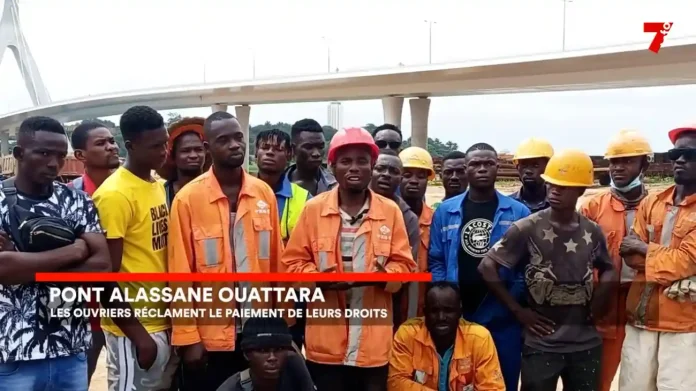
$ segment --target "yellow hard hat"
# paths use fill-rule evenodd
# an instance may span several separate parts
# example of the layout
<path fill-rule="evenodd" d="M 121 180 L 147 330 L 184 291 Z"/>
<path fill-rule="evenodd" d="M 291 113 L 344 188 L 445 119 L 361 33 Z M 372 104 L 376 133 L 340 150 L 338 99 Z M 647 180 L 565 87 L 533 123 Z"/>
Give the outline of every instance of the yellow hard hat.
<path fill-rule="evenodd" d="M 589 155 L 579 150 L 571 149 L 567 149 L 558 153 L 551 157 L 546 167 L 545 172 L 540 176 L 547 182 L 558 186 L 575 187 L 589 187 L 594 185 L 594 172 L 593 163 Z"/>
<path fill-rule="evenodd" d="M 401 160 L 404 168 L 415 168 L 424 169 L 429 171 L 429 175 L 428 179 L 431 180 L 435 177 L 435 172 L 433 166 L 433 161 L 429 152 L 422 148 L 413 146 L 405 149 L 398 155 Z"/>
<path fill-rule="evenodd" d="M 604 158 L 609 159 L 638 156 L 652 156 L 653 152 L 647 139 L 640 133 L 634 130 L 622 130 L 610 140 Z"/>
<path fill-rule="evenodd" d="M 553 148 L 549 142 L 543 139 L 537 138 L 528 138 L 520 143 L 513 157 L 513 163 L 517 164 L 518 160 L 537 158 L 550 158 L 553 156 L 554 152 Z"/>

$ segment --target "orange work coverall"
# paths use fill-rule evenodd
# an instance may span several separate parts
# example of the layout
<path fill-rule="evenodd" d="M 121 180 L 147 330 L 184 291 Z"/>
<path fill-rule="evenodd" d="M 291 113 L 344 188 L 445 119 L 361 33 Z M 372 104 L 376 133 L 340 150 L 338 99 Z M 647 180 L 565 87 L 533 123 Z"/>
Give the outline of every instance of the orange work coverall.
<path fill-rule="evenodd" d="M 419 217 L 420 239 L 420 244 L 418 249 L 416 263 L 418 272 L 428 272 L 428 250 L 430 238 L 430 228 L 434 213 L 433 209 L 424 203 L 422 211 Z M 426 284 L 417 282 L 408 282 L 406 288 L 406 294 L 402 296 L 401 305 L 402 313 L 407 314 L 407 319 L 416 317 L 423 316 L 423 310 L 425 298 L 425 290 Z"/>
<path fill-rule="evenodd" d="M 409 320 L 401 326 L 394 337 L 389 366 L 388 383 L 388 391 L 437 391 L 440 367 L 438 353 L 426 327 L 424 317 Z M 470 389 L 480 391 L 504 391 L 505 387 L 497 353 L 492 337 L 486 327 L 460 319 L 452 356 L 449 366 L 448 391 L 458 391 Z"/>
<path fill-rule="evenodd" d="M 373 286 L 351 288 L 352 303 L 362 301 L 362 309 L 387 310 L 388 318 L 353 318 L 349 320 L 343 317 L 327 319 L 326 311 L 320 320 L 322 311 L 346 309 L 346 291 L 323 291 L 325 302 L 310 302 L 307 306 L 308 313 L 305 342 L 307 359 L 319 364 L 342 365 L 361 367 L 376 367 L 386 365 L 388 361 L 393 331 L 392 322 L 392 293 L 398 291 L 402 284 L 390 282 L 384 288 Z M 342 224 L 338 199 L 338 187 L 313 198 L 307 202 L 282 257 L 282 262 L 290 273 L 344 273 L 340 245 L 340 232 Z M 417 268 L 412 256 L 402 212 L 394 202 L 369 191 L 370 201 L 369 209 L 356 235 L 354 243 L 353 272 L 409 273 Z M 351 306 L 351 310 L 359 309 Z"/>
<path fill-rule="evenodd" d="M 636 211 L 635 209 L 628 211 L 623 203 L 613 196 L 611 192 L 607 191 L 592 197 L 583 204 L 580 209 L 581 214 L 599 225 L 605 236 L 608 250 L 616 271 L 621 275 L 624 266 L 622 258 L 619 254 L 619 249 L 623 238 L 630 233 L 630 228 L 627 228 L 627 221 L 633 221 Z M 623 280 L 616 295 L 608 305 L 607 315 L 597 321 L 596 325 L 603 338 L 601 368 L 600 391 L 609 391 L 621 360 L 621 350 L 625 336 L 626 314 L 626 299 L 631 282 Z M 628 213 L 633 215 L 630 219 Z M 632 226 L 629 222 L 628 227 Z"/>
<path fill-rule="evenodd" d="M 644 329 L 656 331 L 681 332 L 696 332 L 696 304 L 688 301 L 682 303 L 664 296 L 663 290 L 675 282 L 696 275 L 696 195 L 689 196 L 678 206 L 673 205 L 674 185 L 661 193 L 649 195 L 643 202 L 634 222 L 633 231 L 649 245 L 645 263 L 645 273 L 638 273 L 629 293 L 627 307 L 629 322 Z"/>
<path fill-rule="evenodd" d="M 678 206 L 673 203 L 675 185 L 663 191 L 646 197 L 636 215 L 633 230 L 648 246 L 645 262 L 645 271 L 637 273 L 636 278 L 632 284 L 627 299 L 627 311 L 628 323 L 624 345 L 619 387 L 629 389 L 696 389 L 692 367 L 696 343 L 696 302 L 674 300 L 664 295 L 664 290 L 675 282 L 696 275 L 696 195 L 687 196 Z"/>
<path fill-rule="evenodd" d="M 212 169 L 190 182 L 177 193 L 172 204 L 169 223 L 168 254 L 169 273 L 184 273 L 279 272 L 279 261 L 283 246 L 280 231 L 276 199 L 272 190 L 266 183 L 246 173 L 242 177 L 242 184 L 239 194 L 235 222 L 230 222 L 229 200 L 223 193 Z M 208 351 L 234 351 L 236 339 L 236 319 L 225 316 L 221 318 L 178 319 L 173 322 L 172 346 L 184 346 L 202 342 Z M 235 283 L 204 282 L 198 283 L 177 282 L 169 285 L 185 289 L 193 286 L 213 287 L 213 302 L 173 302 L 172 308 L 194 308 L 215 309 L 234 309 L 237 305 L 236 299 L 226 303 L 218 301 L 217 293 L 221 287 L 233 287 Z M 276 303 L 254 303 L 255 308 L 272 308 Z M 239 308 L 251 307 L 251 303 L 239 302 Z M 239 287 L 252 287 L 250 283 L 239 283 Z M 253 284 L 254 287 L 271 286 L 270 284 Z"/>

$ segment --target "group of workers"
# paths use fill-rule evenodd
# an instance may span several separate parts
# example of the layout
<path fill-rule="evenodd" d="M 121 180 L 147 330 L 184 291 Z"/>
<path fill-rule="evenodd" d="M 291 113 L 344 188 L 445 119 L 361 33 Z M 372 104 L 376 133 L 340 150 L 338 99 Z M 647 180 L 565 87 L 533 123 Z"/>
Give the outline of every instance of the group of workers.
<path fill-rule="evenodd" d="M 608 391 L 620 365 L 621 390 L 696 390 L 696 373 L 687 366 L 696 344 L 696 125 L 669 132 L 675 184 L 663 191 L 649 195 L 643 180 L 653 153 L 647 140 L 636 131 L 619 131 L 606 148 L 612 187 L 576 205 L 586 189 L 594 185 L 593 161 L 585 153 L 572 149 L 556 152 L 547 141 L 534 138 L 524 141 L 513 156 L 523 187 L 509 197 L 496 190 L 498 155 L 493 147 L 483 142 L 447 155 L 438 174 L 428 151 L 417 147 L 402 148 L 402 131 L 387 123 L 370 133 L 358 127 L 339 130 L 328 143 L 328 169 L 323 166 L 327 140 L 319 123 L 309 118 L 294 123 L 290 134 L 275 130 L 262 131 L 255 140 L 258 175 L 243 170 L 247 138 L 237 119 L 228 112 L 215 112 L 207 118 L 185 118 L 166 128 L 161 114 L 148 106 L 128 108 L 119 121 L 128 156 L 122 166 L 112 131 L 99 122 L 83 121 L 70 136 L 75 157 L 85 164 L 85 174 L 66 186 L 55 181 L 69 149 L 62 124 L 48 117 L 31 117 L 22 123 L 13 153 L 19 164 L 14 180 L 19 204 L 37 214 L 65 220 L 80 234 L 74 244 L 44 253 L 16 252 L 16 239 L 7 234 L 9 208 L 5 191 L 1 192 L 0 280 L 0 390 L 86 390 L 102 350 L 106 349 L 108 390 L 258 390 L 368 390 L 412 391 L 517 390 L 555 390 L 560 378 L 566 391 Z M 433 283 L 314 283 L 311 287 L 322 290 L 325 301 L 295 304 L 312 311 L 356 309 L 387 310 L 388 319 L 351 318 L 241 319 L 188 319 L 182 323 L 159 317 L 83 319 L 49 317 L 48 307 L 76 308 L 84 303 L 48 302 L 45 284 L 33 282 L 35 273 L 59 271 L 234 273 L 277 272 L 302 273 L 432 273 Z M 289 303 L 176 303 L 171 306 L 209 308 L 256 306 L 282 308 Z M 425 201 L 427 186 L 439 173 L 445 189 L 445 199 L 431 207 Z M 107 293 L 97 305 L 107 308 L 167 307 L 167 302 L 109 302 Z M 164 287 L 162 282 L 103 283 L 106 290 Z M 203 282 L 197 286 L 219 287 L 221 283 Z"/>

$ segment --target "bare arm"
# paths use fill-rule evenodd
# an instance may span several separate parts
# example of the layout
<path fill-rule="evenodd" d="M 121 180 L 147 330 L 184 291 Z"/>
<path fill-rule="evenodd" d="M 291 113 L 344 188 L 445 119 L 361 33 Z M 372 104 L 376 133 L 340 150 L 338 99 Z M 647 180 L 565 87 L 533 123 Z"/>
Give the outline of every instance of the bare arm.
<path fill-rule="evenodd" d="M 593 267 L 598 270 L 599 276 L 599 280 L 595 287 L 591 304 L 593 318 L 594 317 L 598 319 L 605 315 L 609 307 L 610 298 L 615 295 L 615 291 L 618 283 L 618 274 L 615 269 L 607 248 L 606 242 L 603 234 L 598 227 L 596 235 L 599 239 L 596 247 L 593 252 Z"/>
<path fill-rule="evenodd" d="M 85 259 L 87 255 L 86 247 L 81 240 L 75 243 L 58 249 L 37 253 L 10 251 L 4 251 L 0 252 L 0 284 L 4 285 L 21 284 L 27 283 L 35 281 L 35 274 L 41 272 L 56 272 L 61 270 Z"/>
<path fill-rule="evenodd" d="M 84 262 L 64 268 L 60 271 L 67 272 L 111 272 L 112 270 L 110 256 L 104 235 L 99 233 L 85 233 L 79 238 L 86 242 L 90 255 Z"/>
<path fill-rule="evenodd" d="M 132 308 L 128 302 L 124 302 L 117 300 L 111 301 L 110 298 L 113 291 L 120 288 L 118 284 L 114 282 L 104 283 L 104 293 L 101 297 L 101 304 L 106 308 L 115 308 L 128 309 L 132 316 L 130 317 L 124 317 L 112 318 L 113 322 L 122 330 L 127 337 L 133 341 L 136 345 L 141 342 L 146 338 L 150 339 L 149 334 L 139 321 L 133 314 Z M 106 241 L 108 248 L 108 252 L 112 261 L 113 272 L 119 273 L 123 251 L 123 239 L 108 239 Z"/>

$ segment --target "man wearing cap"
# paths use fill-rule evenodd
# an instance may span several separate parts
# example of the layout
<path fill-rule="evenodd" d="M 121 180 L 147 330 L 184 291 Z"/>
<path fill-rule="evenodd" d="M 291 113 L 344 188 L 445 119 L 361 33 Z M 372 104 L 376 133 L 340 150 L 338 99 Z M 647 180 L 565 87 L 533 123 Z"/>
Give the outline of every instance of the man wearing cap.
<path fill-rule="evenodd" d="M 525 327 L 521 372 L 522 390 L 555 391 L 560 376 L 566 390 L 598 390 L 602 340 L 592 321 L 604 315 L 609 292 L 614 284 L 616 274 L 601 229 L 593 222 L 576 212 L 576 203 L 587 187 L 593 185 L 593 165 L 589 156 L 580 151 L 566 150 L 552 156 L 542 177 L 549 184 L 548 197 L 551 207 L 512 224 L 505 234 L 489 251 L 479 267 L 480 271 L 491 290 L 509 309 Z M 523 267 L 529 307 L 524 309 L 509 292 L 499 277 L 498 270 L 502 267 L 512 268 Z M 593 269 L 599 272 L 599 285 L 593 283 Z"/>
<path fill-rule="evenodd" d="M 549 160 L 553 155 L 553 149 L 549 142 L 545 140 L 536 138 L 530 138 L 523 141 L 518 147 L 513 158 L 513 162 L 518 170 L 519 178 L 522 183 L 521 189 L 509 196 L 522 203 L 530 209 L 532 214 L 550 207 L 547 199 L 546 188 L 544 181 L 541 177 Z"/>
<path fill-rule="evenodd" d="M 249 364 L 249 369 L 237 373 L 225 381 L 216 391 L 312 391 L 316 390 L 302 357 L 293 350 L 292 339 L 287 323 L 281 318 L 263 318 L 255 317 L 249 319 L 243 326 L 241 348 Z"/>
<path fill-rule="evenodd" d="M 402 213 L 395 203 L 369 190 L 373 167 L 378 155 L 378 149 L 371 135 L 361 127 L 339 130 L 331 140 L 328 156 L 329 164 L 338 182 L 338 187 L 317 196 L 307 202 L 295 230 L 282 256 L 282 261 L 289 273 L 330 273 L 345 276 L 353 272 L 407 273 L 415 270 Z M 326 314 L 330 311 L 365 310 L 385 312 L 388 318 L 347 318 L 340 316 L 333 318 L 308 318 L 305 342 L 308 366 L 319 391 L 368 390 L 384 390 L 386 386 L 388 362 L 392 336 L 392 294 L 401 288 L 401 283 L 316 283 L 323 291 L 325 302 L 308 302 L 308 313 Z"/>
<path fill-rule="evenodd" d="M 606 238 L 608 250 L 620 279 L 620 284 L 614 296 L 610 298 L 609 309 L 606 316 L 602 319 L 597 320 L 597 327 L 603 338 L 602 365 L 600 391 L 609 391 L 621 359 L 621 351 L 625 335 L 626 319 L 626 297 L 636 271 L 626 265 L 619 253 L 621 242 L 630 232 L 639 205 L 648 194 L 643 182 L 643 173 L 647 170 L 652 150 L 646 138 L 636 131 L 623 130 L 611 139 L 604 157 L 609 160 L 609 174 L 611 178 L 611 187 L 610 191 L 600 193 L 592 197 L 581 206 L 580 213 L 600 226 Z"/>
<path fill-rule="evenodd" d="M 400 187 L 401 196 L 411 209 L 418 216 L 419 234 L 420 238 L 415 259 L 419 272 L 428 272 L 427 262 L 428 248 L 430 240 L 430 228 L 434 211 L 425 201 L 425 194 L 427 189 L 428 181 L 434 179 L 435 174 L 431 155 L 425 149 L 418 147 L 408 147 L 399 154 L 403 167 L 403 172 Z M 425 295 L 425 283 L 410 282 L 406 289 L 407 294 L 402 297 L 401 304 L 402 313 L 406 314 L 407 318 L 412 318 L 418 316 L 423 316 L 423 310 Z"/>
<path fill-rule="evenodd" d="M 633 226 L 633 233 L 623 239 L 619 250 L 629 267 L 637 271 L 628 294 L 627 303 L 628 322 L 623 348 L 619 383 L 622 390 L 696 390 L 696 373 L 693 369 L 693 359 L 696 353 L 696 264 L 696 175 L 696 126 L 688 126 L 669 131 L 669 137 L 674 146 L 667 155 L 673 163 L 675 185 L 661 192 L 648 195 L 639 206 Z"/>
<path fill-rule="evenodd" d="M 205 118 L 199 117 L 187 117 L 173 123 L 168 128 L 169 137 L 168 142 L 168 156 L 164 165 L 157 171 L 158 175 L 166 181 L 164 185 L 166 193 L 168 207 L 170 207 L 176 193 L 185 185 L 209 168 L 211 162 L 205 150 L 204 143 L 203 129 Z"/>

